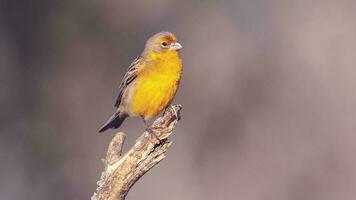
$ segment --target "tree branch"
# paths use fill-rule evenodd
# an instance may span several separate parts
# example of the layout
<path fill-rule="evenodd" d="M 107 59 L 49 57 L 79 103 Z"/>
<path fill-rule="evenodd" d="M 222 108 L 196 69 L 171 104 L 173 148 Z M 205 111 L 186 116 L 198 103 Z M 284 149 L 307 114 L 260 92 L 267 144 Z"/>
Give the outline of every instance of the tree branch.
<path fill-rule="evenodd" d="M 122 149 L 125 138 L 125 134 L 121 132 L 118 132 L 111 141 L 109 145 L 105 161 L 104 162 L 104 170 L 101 175 L 100 179 L 97 183 L 98 186 L 91 199 L 94 200 L 123 200 L 136 181 L 154 166 L 165 158 L 165 153 L 173 142 L 168 139 L 180 117 L 179 116 L 181 105 L 173 105 L 168 108 L 162 117 L 158 118 L 137 140 L 135 144 L 127 153 L 122 156 Z"/>

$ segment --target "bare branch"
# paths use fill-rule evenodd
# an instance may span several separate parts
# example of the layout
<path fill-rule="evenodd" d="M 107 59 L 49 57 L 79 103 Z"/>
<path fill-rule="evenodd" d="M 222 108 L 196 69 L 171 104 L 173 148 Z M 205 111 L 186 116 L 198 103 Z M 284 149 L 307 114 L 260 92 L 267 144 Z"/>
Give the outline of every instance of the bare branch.
<path fill-rule="evenodd" d="M 91 199 L 94 200 L 124 200 L 128 192 L 137 180 L 158 163 L 165 158 L 164 154 L 173 142 L 169 140 L 169 136 L 171 135 L 175 125 L 179 119 L 179 113 L 181 109 L 181 105 L 173 105 L 168 108 L 162 117 L 158 118 L 137 140 L 134 146 L 125 154 L 121 156 L 122 147 L 125 139 L 125 134 L 119 131 L 110 142 L 106 158 L 104 162 L 105 167 L 103 171 L 95 193 L 94 194 Z"/>

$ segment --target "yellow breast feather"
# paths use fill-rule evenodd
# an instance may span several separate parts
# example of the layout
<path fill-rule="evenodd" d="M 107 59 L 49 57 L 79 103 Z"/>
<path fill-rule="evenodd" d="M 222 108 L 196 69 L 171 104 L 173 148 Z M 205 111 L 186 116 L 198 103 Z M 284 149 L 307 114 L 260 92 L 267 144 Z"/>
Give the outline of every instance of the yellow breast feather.
<path fill-rule="evenodd" d="M 149 55 L 151 60 L 150 62 L 147 62 L 145 66 L 142 66 L 141 71 L 136 80 L 134 90 L 130 99 L 130 103 L 129 107 L 132 114 L 138 116 L 142 116 L 147 119 L 157 116 L 166 106 L 170 104 L 174 97 L 176 93 L 181 75 L 182 69 L 182 64 L 177 52 L 168 52 L 164 54 L 165 55 L 152 53 Z"/>

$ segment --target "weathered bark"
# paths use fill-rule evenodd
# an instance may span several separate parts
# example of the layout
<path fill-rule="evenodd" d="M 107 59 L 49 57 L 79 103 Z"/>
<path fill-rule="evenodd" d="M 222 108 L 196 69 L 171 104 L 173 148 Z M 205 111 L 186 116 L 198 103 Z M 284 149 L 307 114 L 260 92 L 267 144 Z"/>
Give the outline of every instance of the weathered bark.
<path fill-rule="evenodd" d="M 104 170 L 99 181 L 97 183 L 98 186 L 91 199 L 94 200 L 124 200 L 130 189 L 138 179 L 163 159 L 165 158 L 165 153 L 171 145 L 173 143 L 169 139 L 175 125 L 179 119 L 179 113 L 181 109 L 181 105 L 173 105 L 168 108 L 162 117 L 158 118 L 137 140 L 135 144 L 127 153 L 122 156 L 122 148 L 125 138 L 125 134 L 121 132 L 118 132 L 111 141 L 109 145 L 105 161 L 104 162 Z"/>

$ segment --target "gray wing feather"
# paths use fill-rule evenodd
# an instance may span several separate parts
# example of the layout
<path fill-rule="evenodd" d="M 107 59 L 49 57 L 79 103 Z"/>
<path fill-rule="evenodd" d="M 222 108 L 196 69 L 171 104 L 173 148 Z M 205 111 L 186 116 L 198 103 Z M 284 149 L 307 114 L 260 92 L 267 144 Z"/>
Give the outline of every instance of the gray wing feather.
<path fill-rule="evenodd" d="M 137 77 L 137 70 L 139 66 L 139 64 L 142 59 L 142 57 L 140 56 L 136 58 L 130 65 L 127 72 L 124 77 L 120 85 L 118 90 L 118 94 L 115 103 L 115 107 L 119 107 L 123 93 L 124 89 Z"/>

